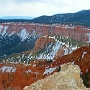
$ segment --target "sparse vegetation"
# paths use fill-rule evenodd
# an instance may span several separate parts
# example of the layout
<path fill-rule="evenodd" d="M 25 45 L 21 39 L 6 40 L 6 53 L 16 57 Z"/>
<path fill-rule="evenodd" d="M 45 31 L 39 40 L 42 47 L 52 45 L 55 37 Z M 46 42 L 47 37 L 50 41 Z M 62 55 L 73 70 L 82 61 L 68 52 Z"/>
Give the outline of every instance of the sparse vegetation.
<path fill-rule="evenodd" d="M 89 44 L 76 40 L 76 39 L 64 36 L 56 35 L 58 36 L 55 36 L 56 39 L 70 46 L 74 47 L 78 46 L 76 47 L 81 47 Z"/>
<path fill-rule="evenodd" d="M 83 84 L 87 87 L 89 87 L 87 83 L 89 80 L 89 76 L 88 78 L 89 72 L 86 72 L 84 76 L 81 75 L 81 77 L 83 80 Z"/>

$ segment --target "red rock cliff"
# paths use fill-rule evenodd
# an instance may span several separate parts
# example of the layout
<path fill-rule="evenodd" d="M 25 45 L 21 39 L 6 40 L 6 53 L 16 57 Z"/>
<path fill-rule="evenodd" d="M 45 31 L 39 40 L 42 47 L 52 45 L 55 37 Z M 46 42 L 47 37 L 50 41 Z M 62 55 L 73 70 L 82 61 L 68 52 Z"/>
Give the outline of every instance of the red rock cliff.
<path fill-rule="evenodd" d="M 36 50 L 41 48 L 42 49 L 47 45 L 52 42 L 55 43 L 55 39 L 47 36 L 44 36 L 40 37 L 40 38 L 36 40 L 34 49 Z"/>
<path fill-rule="evenodd" d="M 71 38 L 74 38 L 80 41 L 87 42 L 89 41 L 90 43 L 90 34 L 89 36 L 90 32 L 90 29 L 86 27 L 82 26 L 74 26 L 60 25 L 51 25 L 37 24 L 23 23 L 4 23 L 0 24 L 2 26 L 1 31 L 2 33 L 5 29 L 6 27 L 6 32 L 10 33 L 14 32 L 15 33 L 19 33 L 22 29 L 26 29 L 30 34 L 34 31 L 37 33 L 35 34 L 40 34 L 41 36 L 45 36 L 50 35 L 51 36 L 56 35 L 67 36 Z"/>

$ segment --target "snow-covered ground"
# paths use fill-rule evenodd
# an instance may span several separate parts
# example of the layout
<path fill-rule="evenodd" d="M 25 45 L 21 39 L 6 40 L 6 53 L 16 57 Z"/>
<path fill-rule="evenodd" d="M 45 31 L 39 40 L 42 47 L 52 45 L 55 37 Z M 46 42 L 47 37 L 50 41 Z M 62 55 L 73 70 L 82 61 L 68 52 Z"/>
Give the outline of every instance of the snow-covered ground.
<path fill-rule="evenodd" d="M 66 45 L 67 46 L 66 44 L 61 42 L 58 40 L 56 40 L 56 42 L 53 46 L 51 42 L 51 44 L 47 46 L 46 50 L 37 57 L 37 59 L 42 59 L 53 60 L 55 56 L 55 55 L 58 51 L 59 49 L 63 47 L 63 45 Z M 65 55 L 72 52 L 74 50 L 78 48 L 76 47 L 70 47 L 68 46 L 68 47 L 64 49 L 64 55 Z M 47 52 L 49 53 L 46 53 Z"/>
<path fill-rule="evenodd" d="M 0 71 L 5 72 L 15 72 L 16 70 L 16 68 L 15 67 L 3 66 L 4 67 L 0 68 Z"/>
<path fill-rule="evenodd" d="M 50 73 L 54 72 L 57 67 L 52 68 L 46 69 L 44 73 L 43 74 L 43 75 L 48 74 L 52 74 Z"/>
<path fill-rule="evenodd" d="M 46 51 L 42 53 L 37 57 L 37 59 L 53 59 L 56 53 L 60 48 L 61 47 L 61 42 L 58 41 L 56 41 L 56 43 L 52 46 L 52 43 L 51 44 L 47 46 Z M 49 53 L 46 53 L 46 52 L 49 52 Z M 52 47 L 52 48 L 51 47 Z"/>
<path fill-rule="evenodd" d="M 28 39 L 29 34 L 26 29 L 22 29 L 20 33 L 18 35 L 21 39 L 22 41 L 26 39 L 27 37 Z"/>
<path fill-rule="evenodd" d="M 89 41 L 88 39 L 87 43 L 90 43 L 90 33 L 87 33 L 87 35 L 89 38 L 88 37 Z"/>

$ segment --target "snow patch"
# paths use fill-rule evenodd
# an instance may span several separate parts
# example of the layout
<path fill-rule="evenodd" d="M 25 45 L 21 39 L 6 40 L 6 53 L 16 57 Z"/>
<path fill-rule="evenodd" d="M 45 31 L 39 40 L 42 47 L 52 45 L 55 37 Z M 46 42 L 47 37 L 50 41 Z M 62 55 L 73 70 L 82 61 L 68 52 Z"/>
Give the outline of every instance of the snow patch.
<path fill-rule="evenodd" d="M 1 32 L 1 31 L 3 27 L 4 26 L 0 25 L 0 34 Z"/>
<path fill-rule="evenodd" d="M 10 36 L 9 37 L 15 34 L 15 31 L 14 31 L 8 35 Z"/>
<path fill-rule="evenodd" d="M 27 74 L 32 71 L 30 70 L 25 71 Z"/>
<path fill-rule="evenodd" d="M 74 65 L 75 62 L 73 60 L 72 64 Z"/>
<path fill-rule="evenodd" d="M 2 66 L 4 67 L 0 68 L 0 71 L 5 72 L 5 71 L 8 72 L 15 72 L 16 70 L 16 68 L 7 66 Z"/>
<path fill-rule="evenodd" d="M 87 55 L 87 52 L 83 52 L 82 57 L 83 58 L 86 53 Z"/>
<path fill-rule="evenodd" d="M 21 39 L 23 42 L 27 37 L 28 39 L 29 33 L 25 30 L 27 29 L 22 29 L 20 33 L 18 35 Z"/>
<path fill-rule="evenodd" d="M 46 69 L 44 73 L 42 74 L 44 75 L 49 73 L 49 74 L 53 72 L 53 70 L 54 72 L 56 68 L 57 67 L 53 68 Z"/>
<path fill-rule="evenodd" d="M 54 57 L 56 53 L 60 48 L 61 46 L 61 42 L 60 41 L 56 41 L 55 46 L 54 44 L 53 47 L 51 43 L 46 49 L 46 50 L 50 50 L 51 45 L 52 47 L 51 51 L 47 54 L 45 52 L 40 54 L 38 58 L 37 56 L 37 59 L 49 59 L 49 60 L 54 58 Z"/>
<path fill-rule="evenodd" d="M 49 45 L 47 47 L 45 51 L 46 52 L 41 53 L 37 58 L 38 59 L 43 59 L 52 60 L 55 56 L 55 55 L 60 48 L 63 48 L 63 45 L 68 46 L 66 44 L 61 42 L 58 40 L 57 40 L 55 44 L 52 46 L 52 43 Z M 76 47 L 69 47 L 69 46 L 66 48 L 64 48 L 64 55 L 68 55 L 67 54 L 72 52 L 72 51 L 77 49 L 77 45 Z"/>
<path fill-rule="evenodd" d="M 6 31 L 8 28 L 8 26 L 5 26 L 3 32 L 2 33 L 2 37 L 5 33 L 6 35 Z"/>
<path fill-rule="evenodd" d="M 87 33 L 87 34 L 89 41 L 86 42 L 89 43 L 90 43 L 90 33 Z"/>

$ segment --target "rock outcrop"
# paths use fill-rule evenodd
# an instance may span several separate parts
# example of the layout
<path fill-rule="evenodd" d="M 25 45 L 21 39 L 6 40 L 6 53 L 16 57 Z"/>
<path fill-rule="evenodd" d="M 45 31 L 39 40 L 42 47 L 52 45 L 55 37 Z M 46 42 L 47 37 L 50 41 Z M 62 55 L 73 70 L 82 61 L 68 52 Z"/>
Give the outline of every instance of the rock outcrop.
<path fill-rule="evenodd" d="M 72 62 L 74 64 L 76 64 L 80 66 L 81 71 L 83 75 L 87 72 L 89 72 L 90 74 L 90 46 L 82 46 L 84 47 L 79 48 L 71 53 L 72 54 L 68 54 L 61 57 L 59 56 L 54 58 L 57 62 L 57 63 L 61 64 L 60 65 L 65 63 Z"/>
<path fill-rule="evenodd" d="M 34 49 L 37 50 L 38 49 L 42 49 L 47 45 L 50 43 L 53 43 L 51 42 L 55 43 L 55 39 L 51 37 L 45 36 L 44 36 L 40 37 L 40 38 L 36 40 Z"/>
<path fill-rule="evenodd" d="M 26 86 L 28 86 L 33 83 L 41 79 L 43 79 L 48 76 L 54 74 L 52 73 L 60 71 L 60 65 L 70 62 L 73 64 L 75 64 L 79 66 L 81 70 L 80 75 L 83 79 L 84 83 L 85 86 L 90 87 L 90 46 L 84 46 L 80 48 L 79 48 L 71 53 L 71 54 L 66 55 L 62 56 L 56 56 L 53 61 L 41 60 L 36 60 L 32 61 L 27 65 L 28 64 L 14 63 L 10 63 L 6 62 L 0 63 L 0 90 L 5 90 L 3 89 L 7 90 L 9 88 L 12 90 L 16 88 L 16 90 L 21 90 Z M 63 68 L 63 65 L 61 71 L 64 73 L 63 71 L 65 66 Z M 71 68 L 77 72 L 73 67 Z M 66 66 L 67 68 L 70 66 Z M 53 82 L 52 85 L 54 84 Z M 51 90 L 50 88 L 49 90 Z M 56 90 L 58 90 L 57 88 Z M 60 90 L 62 90 L 61 88 Z M 78 78 L 78 75 L 77 76 Z"/>
<path fill-rule="evenodd" d="M 80 77 L 80 70 L 78 66 L 79 65 L 73 65 L 69 63 L 67 64 L 65 64 L 61 65 L 61 71 L 57 73 L 53 73 L 55 74 L 49 76 L 44 79 L 38 81 L 34 83 L 29 86 L 27 86 L 22 90 L 89 90 L 83 85 L 82 81 L 83 82 L 81 78 Z"/>
<path fill-rule="evenodd" d="M 0 28 L 1 32 L 0 33 L 6 32 L 10 34 L 12 33 L 16 34 L 14 33 L 19 33 L 23 30 L 21 29 L 24 29 L 31 34 L 31 32 L 32 34 L 34 30 L 36 33 L 36 34 L 40 34 L 42 36 L 51 35 L 49 36 L 58 35 L 63 36 L 67 36 L 71 38 L 75 38 L 77 40 L 85 42 L 89 42 L 90 44 L 90 34 L 89 36 L 90 32 L 90 29 L 86 27 L 82 26 L 75 26 L 61 25 L 49 25 L 39 24 L 27 23 L 23 23 L 17 22 L 19 23 L 2 23 L 0 24 Z"/>

